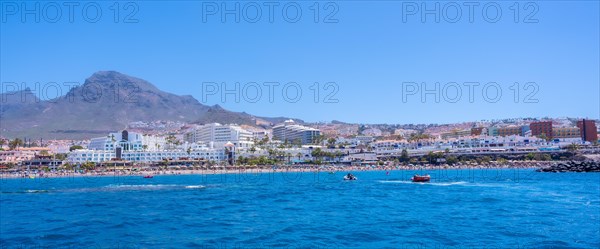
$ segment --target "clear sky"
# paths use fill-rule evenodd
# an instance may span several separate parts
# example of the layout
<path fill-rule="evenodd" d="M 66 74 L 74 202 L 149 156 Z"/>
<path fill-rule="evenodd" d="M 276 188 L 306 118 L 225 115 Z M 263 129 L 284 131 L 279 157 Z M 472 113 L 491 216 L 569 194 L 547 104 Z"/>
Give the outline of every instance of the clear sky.
<path fill-rule="evenodd" d="M 600 118 L 599 1 L 565 1 L 537 2 L 533 4 L 498 1 L 484 8 L 488 2 L 477 2 L 477 6 L 469 6 L 462 2 L 406 2 L 394 1 L 367 1 L 323 2 L 299 1 L 287 6 L 287 15 L 282 14 L 286 1 L 274 6 L 264 2 L 233 1 L 223 2 L 178 1 L 174 2 L 159 1 L 137 2 L 129 6 L 126 2 L 102 1 L 96 6 L 79 6 L 50 5 L 46 2 L 3 2 L 0 41 L 0 82 L 23 82 L 32 87 L 37 82 L 81 82 L 97 70 L 114 70 L 150 81 L 162 90 L 182 95 L 191 94 L 206 105 L 218 104 L 228 109 L 263 116 L 287 116 L 312 121 L 340 121 L 372 123 L 440 123 L 516 117 L 557 117 L 568 116 Z M 235 89 L 235 82 L 240 82 L 240 101 L 236 102 L 233 93 L 221 98 L 221 82 L 230 89 Z M 222 21 L 223 8 L 234 9 L 240 3 L 238 23 L 235 14 L 227 14 Z M 279 82 L 270 101 L 268 93 L 270 89 L 265 82 Z M 39 13 L 23 15 L 23 9 L 35 10 L 35 3 L 40 3 Z M 288 82 L 296 82 L 302 90 L 302 96 L 297 98 L 295 88 Z M 435 9 L 437 3 L 439 12 L 422 16 L 424 8 Z M 319 94 L 315 104 L 315 82 L 319 82 Z M 423 86 L 434 93 L 421 96 Z M 103 15 L 96 17 L 94 7 L 99 7 Z M 270 7 L 274 9 L 272 23 L 269 19 Z M 261 87 L 262 96 L 256 96 L 257 85 Z M 295 19 L 298 5 L 303 13 Z M 495 95 L 499 86 L 503 95 Z M 439 91 L 435 90 L 436 82 L 440 83 Z M 496 8 L 501 9 L 501 15 L 496 15 Z M 255 19 L 258 8 L 262 14 Z M 287 94 L 282 90 L 287 83 Z"/>

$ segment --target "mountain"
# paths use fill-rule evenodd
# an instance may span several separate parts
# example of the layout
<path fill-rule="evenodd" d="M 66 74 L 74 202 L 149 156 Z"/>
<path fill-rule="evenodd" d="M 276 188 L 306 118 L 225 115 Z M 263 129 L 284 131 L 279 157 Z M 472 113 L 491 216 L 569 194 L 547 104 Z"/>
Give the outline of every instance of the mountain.
<path fill-rule="evenodd" d="M 204 105 L 188 94 L 180 96 L 162 91 L 150 83 L 144 80 L 113 71 L 101 71 L 95 73 L 85 80 L 84 84 L 73 88 L 65 95 L 54 99 L 44 101 L 39 99 L 28 89 L 20 91 L 0 94 L 0 136 L 9 137 L 27 137 L 51 139 L 81 139 L 102 136 L 110 132 L 126 128 L 129 122 L 140 121 L 148 122 L 160 120 L 179 121 L 191 123 L 206 123 L 213 122 L 247 124 L 252 125 L 279 122 L 287 118 L 268 118 L 256 117 L 249 114 L 229 111 L 217 105 L 213 106 Z"/>

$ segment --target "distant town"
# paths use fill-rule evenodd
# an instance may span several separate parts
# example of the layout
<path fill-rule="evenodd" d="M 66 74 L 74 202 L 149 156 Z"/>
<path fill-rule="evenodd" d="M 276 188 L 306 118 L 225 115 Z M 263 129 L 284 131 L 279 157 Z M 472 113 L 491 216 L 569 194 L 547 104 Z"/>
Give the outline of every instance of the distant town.
<path fill-rule="evenodd" d="M 598 150 L 598 120 L 565 118 L 532 119 L 528 118 L 440 125 L 378 125 L 348 124 L 339 122 L 308 124 L 298 124 L 291 119 L 264 129 L 265 124 L 258 126 L 211 123 L 202 125 L 163 121 L 151 122 L 132 122 L 126 129 L 86 140 L 48 140 L 29 138 L 0 138 L 0 170 L 5 173 L 25 171 L 96 170 L 132 170 L 138 167 L 170 169 L 244 166 L 249 167 L 276 165 L 298 166 L 307 165 L 436 165 L 451 166 L 455 164 L 474 162 L 479 163 L 502 162 L 508 159 L 547 161 L 570 159 L 568 154 L 560 153 L 578 150 Z"/>

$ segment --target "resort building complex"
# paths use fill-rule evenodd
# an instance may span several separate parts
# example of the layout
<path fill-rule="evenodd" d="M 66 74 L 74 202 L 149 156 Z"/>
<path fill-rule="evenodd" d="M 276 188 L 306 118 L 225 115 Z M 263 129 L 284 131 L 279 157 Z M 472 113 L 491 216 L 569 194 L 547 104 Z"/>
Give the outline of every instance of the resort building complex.
<path fill-rule="evenodd" d="M 318 137 L 321 135 L 319 130 L 312 128 L 296 124 L 293 120 L 288 120 L 283 123 L 273 127 L 273 139 L 291 143 L 312 144 L 316 142 Z"/>

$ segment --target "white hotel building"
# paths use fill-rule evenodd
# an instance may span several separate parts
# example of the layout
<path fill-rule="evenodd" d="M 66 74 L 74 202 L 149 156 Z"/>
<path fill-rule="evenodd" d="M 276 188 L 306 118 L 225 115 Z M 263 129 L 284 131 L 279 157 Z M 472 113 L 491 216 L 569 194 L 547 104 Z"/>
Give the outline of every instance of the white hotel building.
<path fill-rule="evenodd" d="M 244 129 L 237 125 L 224 125 L 217 123 L 210 123 L 212 124 L 201 125 L 194 129 L 185 136 L 187 142 L 194 143 L 210 143 L 211 147 L 222 148 L 226 143 L 231 142 L 237 149 L 244 149 L 252 147 L 254 143 L 253 140 L 253 133 Z"/>
<path fill-rule="evenodd" d="M 165 148 L 166 141 L 164 137 L 160 137 L 147 135 L 131 132 L 125 132 L 121 132 L 111 133 L 106 137 L 92 138 L 88 146 L 88 149 L 93 150 L 101 150 L 114 151 L 116 147 L 120 147 L 124 150 L 130 150 L 137 151 L 146 150 L 151 151 L 160 150 L 160 148 Z"/>
<path fill-rule="evenodd" d="M 293 143 L 294 141 L 298 141 L 302 144 L 311 144 L 315 143 L 317 138 L 321 134 L 319 130 L 312 128 L 296 124 L 293 120 L 288 120 L 283 123 L 275 126 L 273 129 L 273 139 L 283 141 L 287 141 Z"/>
<path fill-rule="evenodd" d="M 130 151 L 122 152 L 121 158 L 122 160 L 145 163 L 158 162 L 162 161 L 166 159 L 175 160 L 182 158 L 199 159 L 206 159 L 204 160 L 219 162 L 225 160 L 225 154 L 223 149 L 214 149 L 203 147 L 205 148 L 192 150 L 189 155 L 186 151 Z M 71 163 L 75 163 L 94 162 L 98 163 L 108 161 L 116 157 L 116 153 L 112 151 L 82 150 L 78 150 L 70 153 L 67 160 Z"/>
<path fill-rule="evenodd" d="M 195 144 L 187 145 L 186 149 L 172 150 L 165 150 L 160 148 L 165 148 L 165 139 L 161 137 L 147 136 L 132 132 L 124 131 L 120 133 L 112 133 L 105 137 L 95 138 L 91 140 L 87 150 L 78 150 L 70 152 L 67 159 L 68 162 L 73 163 L 95 162 L 98 163 L 111 160 L 117 157 L 117 148 L 121 148 L 121 160 L 146 163 L 163 161 L 164 159 L 175 160 L 182 158 L 197 159 L 202 159 L 219 162 L 225 160 L 225 153 L 224 149 L 217 149 Z"/>

